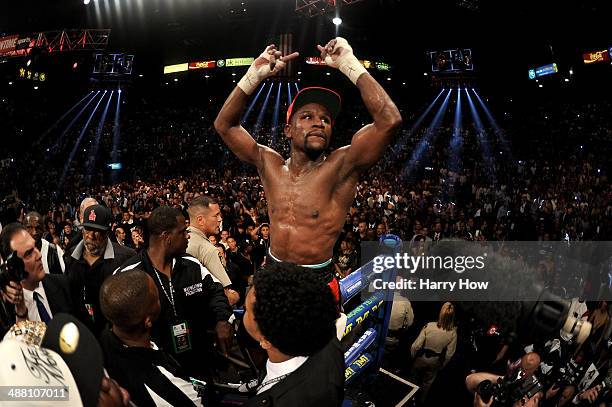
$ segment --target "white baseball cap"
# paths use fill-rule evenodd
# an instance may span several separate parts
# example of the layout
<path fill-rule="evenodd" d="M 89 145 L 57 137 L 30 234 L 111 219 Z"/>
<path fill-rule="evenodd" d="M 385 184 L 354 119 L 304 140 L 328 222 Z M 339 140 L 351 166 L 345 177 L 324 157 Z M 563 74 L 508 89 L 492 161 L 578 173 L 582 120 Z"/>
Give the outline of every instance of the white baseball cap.
<path fill-rule="evenodd" d="M 46 406 L 55 407 L 82 407 L 83 405 L 77 385 L 69 368 L 60 355 L 49 349 L 27 344 L 16 339 L 6 339 L 0 343 L 0 385 L 4 389 L 0 398 L 0 407 Z M 8 398 L 8 390 L 12 387 L 21 388 L 24 386 L 41 388 L 29 394 L 27 398 L 21 397 Z M 53 388 L 65 391 L 67 395 L 67 400 L 59 398 L 61 394 L 56 391 L 43 392 L 42 388 Z"/>

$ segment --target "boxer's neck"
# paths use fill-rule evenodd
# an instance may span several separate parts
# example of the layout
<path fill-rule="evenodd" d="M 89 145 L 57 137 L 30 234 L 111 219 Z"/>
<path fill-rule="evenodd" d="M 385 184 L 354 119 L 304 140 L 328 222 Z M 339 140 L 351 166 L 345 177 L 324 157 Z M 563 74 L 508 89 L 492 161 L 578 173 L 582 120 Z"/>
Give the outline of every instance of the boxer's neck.
<path fill-rule="evenodd" d="M 325 160 L 325 154 L 322 153 L 316 160 L 312 160 L 306 153 L 296 151 L 292 151 L 290 158 L 286 162 L 287 165 L 291 173 L 297 174 L 314 169 L 321 165 Z"/>

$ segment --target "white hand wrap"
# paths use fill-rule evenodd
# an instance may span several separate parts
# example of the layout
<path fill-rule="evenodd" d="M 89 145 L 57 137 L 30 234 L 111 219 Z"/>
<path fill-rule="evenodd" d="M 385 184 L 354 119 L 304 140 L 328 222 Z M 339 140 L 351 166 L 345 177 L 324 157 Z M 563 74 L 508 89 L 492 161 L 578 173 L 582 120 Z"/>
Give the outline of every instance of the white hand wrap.
<path fill-rule="evenodd" d="M 326 56 L 325 61 L 327 65 L 337 68 L 351 80 L 356 85 L 358 79 L 363 73 L 367 72 L 366 68 L 360 63 L 354 55 L 352 49 L 347 40 L 341 37 L 337 37 L 336 42 L 332 54 L 340 47 L 349 52 L 337 57 L 335 62 L 329 54 Z"/>
<path fill-rule="evenodd" d="M 273 75 L 285 67 L 286 63 L 277 58 L 274 69 L 270 69 L 270 65 L 269 62 L 272 56 L 268 53 L 269 47 L 267 47 L 251 65 L 245 74 L 238 83 L 237 86 L 241 88 L 247 95 L 251 95 L 257 88 L 262 81 L 268 77 Z M 264 58 L 269 63 L 261 64 L 258 68 L 256 65 L 257 59 Z"/>

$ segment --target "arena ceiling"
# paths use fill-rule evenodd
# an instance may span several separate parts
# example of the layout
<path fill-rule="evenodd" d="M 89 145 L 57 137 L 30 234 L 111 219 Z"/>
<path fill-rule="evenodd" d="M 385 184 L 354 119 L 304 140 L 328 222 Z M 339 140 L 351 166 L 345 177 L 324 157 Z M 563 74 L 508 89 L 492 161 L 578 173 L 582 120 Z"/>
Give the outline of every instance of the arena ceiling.
<path fill-rule="evenodd" d="M 362 0 L 342 8 L 340 34 L 350 40 L 357 54 L 365 58 L 378 59 L 407 70 L 422 71 L 425 64 L 424 51 L 449 47 L 468 47 L 474 49 L 474 63 L 489 74 L 520 71 L 522 76 L 526 66 L 549 63 L 554 59 L 579 60 L 582 50 L 612 47 L 612 36 L 608 28 L 612 1 L 606 0 L 576 0 L 569 2 L 519 0 L 502 2 L 494 0 L 441 0 L 418 2 L 411 0 Z M 254 55 L 281 33 L 293 32 L 294 48 L 304 55 L 316 55 L 315 45 L 335 36 L 335 28 L 331 21 L 333 13 L 310 18 L 295 13 L 295 0 L 94 0 L 86 7 L 81 0 L 29 1 L 6 2 L 0 15 L 0 33 L 20 33 L 69 28 L 112 28 L 110 51 L 135 52 L 138 58 L 159 65 L 181 62 L 193 58 L 239 57 Z"/>

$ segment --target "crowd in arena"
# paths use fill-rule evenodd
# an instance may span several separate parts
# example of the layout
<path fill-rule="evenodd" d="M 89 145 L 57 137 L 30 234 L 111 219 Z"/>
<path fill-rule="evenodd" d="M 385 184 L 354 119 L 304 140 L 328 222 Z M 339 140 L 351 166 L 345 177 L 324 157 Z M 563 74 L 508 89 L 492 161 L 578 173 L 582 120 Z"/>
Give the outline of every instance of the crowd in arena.
<path fill-rule="evenodd" d="M 108 375 L 144 405 L 155 405 L 158 396 L 180 400 L 177 405 L 189 405 L 201 395 L 179 390 L 192 376 L 210 383 L 226 361 L 219 361 L 213 350 L 235 350 L 234 327 L 226 323 L 235 308 L 250 307 L 247 294 L 253 286 L 262 304 L 267 294 L 295 302 L 290 292 L 270 293 L 272 284 L 319 284 L 300 275 L 279 276 L 259 271 L 267 262 L 270 234 L 269 208 L 261 181 L 253 169 L 243 165 L 223 144 L 212 126 L 219 101 L 199 106 L 171 107 L 158 100 L 141 100 L 116 125 L 106 122 L 96 141 L 97 128 L 87 129 L 78 147 L 79 129 L 35 144 L 16 158 L 0 164 L 3 238 L 1 255 L 5 263 L 13 250 L 11 239 L 23 233 L 23 245 L 41 251 L 47 276 L 39 273 L 24 291 L 25 309 L 13 309 L 15 297 L 3 296 L 2 335 L 17 320 L 45 321 L 49 313 L 70 312 L 100 340 Z M 459 131 L 445 121 L 439 127 L 408 130 L 418 114 L 400 106 L 405 125 L 378 164 L 360 179 L 343 231 L 335 246 L 333 265 L 339 280 L 361 267 L 361 242 L 377 241 L 388 232 L 406 241 L 464 240 L 469 241 L 612 241 L 612 195 L 608 144 L 612 137 L 611 104 L 604 102 L 592 105 L 543 105 L 517 120 L 505 120 L 501 129 L 492 126 L 480 130 L 466 121 Z M 564 377 L 544 385 L 536 400 L 531 393 L 523 400 L 545 406 L 604 404 L 604 387 L 592 387 L 610 374 L 610 312 L 607 302 L 587 303 L 576 295 L 571 304 L 575 317 L 593 322 L 592 334 L 583 346 L 557 335 L 530 341 L 502 331 L 479 366 L 472 359 L 470 337 L 500 321 L 474 319 L 454 304 L 426 305 L 401 301 L 396 311 L 405 316 L 390 326 L 389 351 L 388 365 L 422 385 L 421 402 L 438 406 L 443 400 L 435 388 L 453 387 L 472 404 L 463 384 L 470 370 L 488 370 L 495 376 L 468 376 L 467 389 L 483 394 L 481 379 L 498 380 L 512 364 L 525 378 L 541 375 L 540 361 L 555 366 L 572 363 L 585 373 L 593 363 L 601 379 L 580 387 L 582 377 Z M 162 267 L 183 267 L 196 277 L 180 283 L 187 292 L 200 283 L 196 303 L 187 296 L 176 299 L 176 305 L 183 308 L 183 319 L 174 318 L 168 305 L 176 306 L 165 292 L 151 293 L 155 274 L 171 289 Z M 183 257 L 184 247 L 198 232 L 216 248 L 228 283 L 211 271 L 205 277 L 200 264 Z M 350 144 L 350 137 L 368 118 L 364 107 L 347 106 L 335 125 L 332 146 Z M 262 126 L 253 133 L 258 141 L 286 154 L 289 147 L 280 127 Z M 42 312 L 34 287 L 48 279 L 47 295 L 66 289 L 66 303 L 58 305 L 49 297 Z M 122 352 L 120 343 L 145 344 L 153 338 L 162 348 L 153 355 Z M 317 309 L 321 325 L 305 326 L 302 332 L 331 326 L 335 312 L 331 299 Z M 161 358 L 168 376 L 148 376 L 129 365 L 145 366 L 148 358 Z M 73 276 L 100 267 L 106 281 L 73 277 L 65 288 L 53 280 L 55 275 Z M 553 260 L 546 260 L 547 277 L 557 293 L 569 295 L 572 287 L 560 287 Z M 165 331 L 187 321 L 194 336 L 168 338 Z M 220 220 L 219 228 L 197 225 L 196 215 Z M 4 99 L 0 117 L 11 118 L 16 108 Z M 120 172 L 110 172 L 104 165 L 115 158 L 124 164 Z M 270 309 L 255 308 L 254 313 L 284 313 L 270 298 Z M 280 326 L 265 326 L 262 318 L 258 325 L 276 340 Z M 180 384 L 165 394 L 163 389 L 169 377 Z M 113 380 L 105 392 L 125 395 Z M 20 136 L 19 124 L 11 122 L 11 133 Z M 205 317 L 189 311 L 196 307 L 207 310 Z M 305 346 L 305 338 L 285 348 Z M 490 405 L 478 395 L 474 405 Z M 155 296 L 165 304 L 160 315 Z M 451 147 L 453 137 L 460 139 L 458 148 Z M 118 145 L 114 140 L 116 130 L 121 130 Z M 200 360 L 216 360 L 204 367 Z M 206 401 L 219 395 L 205 394 Z M 74 161 L 66 162 L 74 149 Z M 107 330 L 106 322 L 117 329 Z M 320 337 L 304 337 L 316 342 Z"/>

